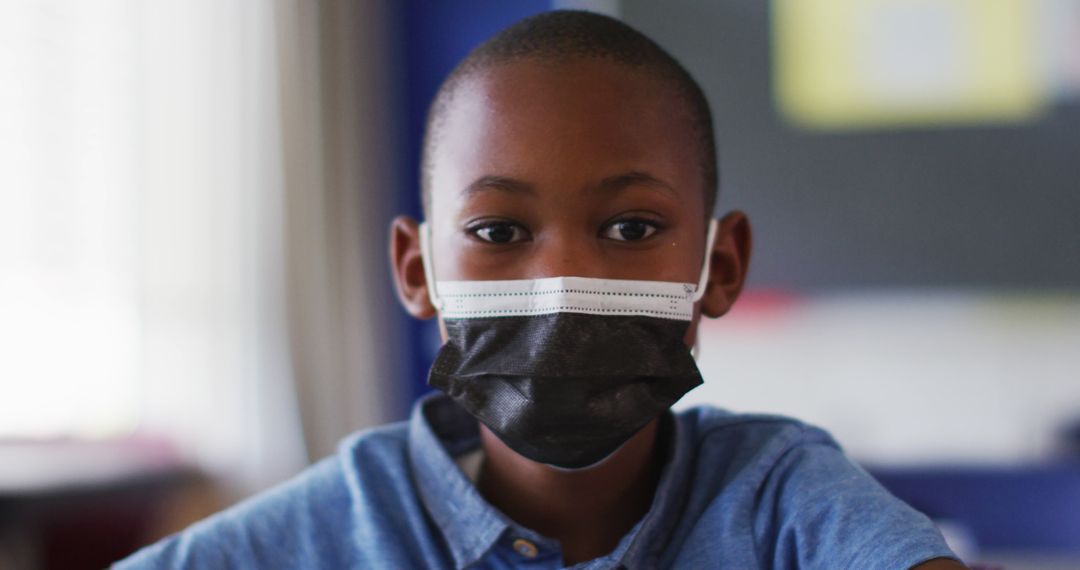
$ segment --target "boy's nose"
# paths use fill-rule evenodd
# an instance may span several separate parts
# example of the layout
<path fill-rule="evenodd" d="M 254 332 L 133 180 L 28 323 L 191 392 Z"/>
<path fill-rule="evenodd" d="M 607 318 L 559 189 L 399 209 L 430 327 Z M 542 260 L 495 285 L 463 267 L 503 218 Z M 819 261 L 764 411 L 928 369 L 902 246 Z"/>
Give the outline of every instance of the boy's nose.
<path fill-rule="evenodd" d="M 539 278 L 569 276 L 604 278 L 604 270 L 594 244 L 579 243 L 569 239 L 554 239 L 542 244 L 536 256 L 530 272 L 532 278 Z"/>

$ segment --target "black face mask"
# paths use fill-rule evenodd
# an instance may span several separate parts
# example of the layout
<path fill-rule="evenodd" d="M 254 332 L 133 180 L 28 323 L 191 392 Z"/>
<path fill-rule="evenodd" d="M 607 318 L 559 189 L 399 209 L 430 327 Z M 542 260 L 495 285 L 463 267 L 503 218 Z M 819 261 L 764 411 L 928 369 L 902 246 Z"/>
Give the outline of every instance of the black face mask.
<path fill-rule="evenodd" d="M 687 322 L 642 316 L 604 316 L 561 312 L 533 316 L 446 320 L 448 338 L 430 370 L 429 384 L 443 391 L 483 423 L 514 451 L 535 461 L 565 468 L 581 468 L 601 461 L 700 382 L 701 376 L 683 340 Z"/>
<path fill-rule="evenodd" d="M 562 277 L 535 280 L 438 282 L 432 297 L 449 334 L 430 371 L 428 384 L 445 392 L 517 453 L 535 461 L 567 469 L 584 468 L 604 460 L 642 428 L 703 381 L 684 338 L 709 272 L 706 262 L 699 284 Z M 431 258 L 426 226 L 421 228 L 425 261 Z M 716 222 L 710 225 L 708 245 L 712 243 Z M 427 262 L 428 283 L 434 283 L 431 266 Z"/>

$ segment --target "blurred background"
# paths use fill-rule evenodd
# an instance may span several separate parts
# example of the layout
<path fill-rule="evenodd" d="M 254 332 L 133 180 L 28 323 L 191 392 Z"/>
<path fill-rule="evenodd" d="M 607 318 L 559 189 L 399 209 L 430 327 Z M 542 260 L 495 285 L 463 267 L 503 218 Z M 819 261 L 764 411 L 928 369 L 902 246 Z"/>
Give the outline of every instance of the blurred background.
<path fill-rule="evenodd" d="M 521 17 L 555 8 L 583 8 L 618 16 L 659 42 L 696 76 L 712 103 L 721 153 L 721 210 L 743 208 L 755 226 L 755 249 L 748 291 L 727 317 L 703 324 L 699 363 L 707 382 L 680 402 L 793 415 L 826 428 L 885 485 L 939 522 L 957 551 L 970 561 L 1045 569 L 1080 566 L 1080 0 L 498 1 L 275 1 L 3 0 L 0 14 L 0 568 L 95 568 L 300 471 L 352 431 L 406 418 L 439 342 L 433 324 L 411 321 L 393 299 L 386 252 L 389 219 L 398 212 L 419 216 L 417 165 L 425 109 L 443 77 L 472 47 Z"/>

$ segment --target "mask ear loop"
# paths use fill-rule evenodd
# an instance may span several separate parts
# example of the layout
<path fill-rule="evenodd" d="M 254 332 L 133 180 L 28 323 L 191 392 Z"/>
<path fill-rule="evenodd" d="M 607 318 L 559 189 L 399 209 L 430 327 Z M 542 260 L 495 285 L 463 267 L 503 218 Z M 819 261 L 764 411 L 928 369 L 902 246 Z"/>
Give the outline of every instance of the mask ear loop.
<path fill-rule="evenodd" d="M 691 300 L 694 304 L 703 298 L 709 280 L 711 265 L 711 255 L 718 227 L 718 219 L 712 218 L 709 223 L 707 233 L 705 253 L 703 264 L 698 283 Z"/>
<path fill-rule="evenodd" d="M 711 266 L 711 255 L 718 226 L 718 219 L 711 218 L 709 224 L 706 241 L 705 257 L 699 281 L 692 298 L 692 302 L 696 303 L 702 299 L 706 290 L 709 278 Z M 691 351 L 692 358 L 697 361 L 700 351 L 700 338 L 696 336 Z"/>
<path fill-rule="evenodd" d="M 432 258 L 430 227 L 426 222 L 422 222 L 419 226 L 419 234 L 423 269 L 429 298 L 436 310 L 441 312 L 443 308 L 443 303 L 437 292 L 436 283 L 434 278 L 433 257 Z"/>

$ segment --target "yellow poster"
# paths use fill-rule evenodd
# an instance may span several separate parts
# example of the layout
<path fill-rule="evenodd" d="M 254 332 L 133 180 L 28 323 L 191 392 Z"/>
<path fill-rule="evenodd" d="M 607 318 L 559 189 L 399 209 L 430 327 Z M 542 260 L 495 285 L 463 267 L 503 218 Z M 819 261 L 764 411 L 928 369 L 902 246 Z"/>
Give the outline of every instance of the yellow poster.
<path fill-rule="evenodd" d="M 831 129 L 918 126 L 945 124 L 1026 121 L 1038 115 L 1047 102 L 1035 67 L 1034 2 L 1027 0 L 772 0 L 774 97 L 782 114 L 793 123 L 808 128 Z"/>

